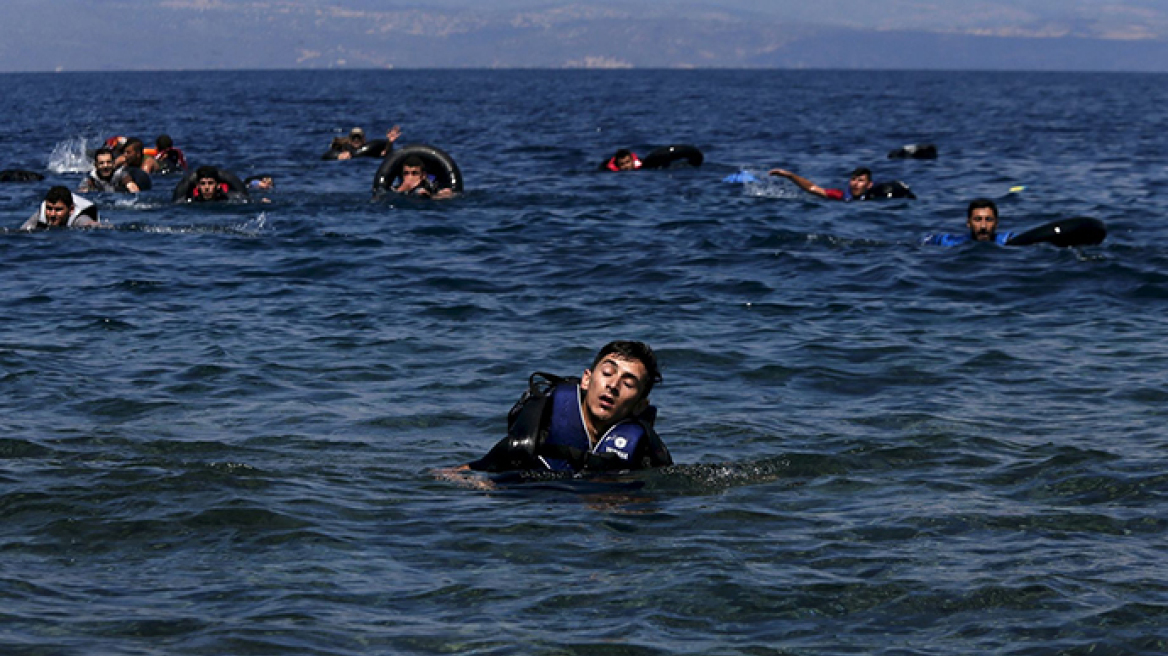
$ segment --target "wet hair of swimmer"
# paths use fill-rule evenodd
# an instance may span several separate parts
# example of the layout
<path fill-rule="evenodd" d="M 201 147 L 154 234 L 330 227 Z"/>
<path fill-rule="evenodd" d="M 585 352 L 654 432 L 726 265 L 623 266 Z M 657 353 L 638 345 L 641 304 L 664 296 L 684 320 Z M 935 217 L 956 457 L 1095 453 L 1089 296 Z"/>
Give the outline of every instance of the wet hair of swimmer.
<path fill-rule="evenodd" d="M 623 149 L 623 148 L 616 151 L 613 157 L 613 160 L 619 160 L 623 158 L 632 156 L 632 152 L 628 149 Z"/>
<path fill-rule="evenodd" d="M 416 167 L 421 169 L 424 174 L 426 172 L 425 165 L 422 159 L 415 155 L 410 155 L 402 163 L 402 168 L 409 167 L 413 168 Z"/>
<path fill-rule="evenodd" d="M 110 148 L 106 147 L 101 147 L 94 151 L 93 160 L 95 163 L 101 155 L 109 155 L 113 158 L 113 152 Z"/>
<path fill-rule="evenodd" d="M 972 217 L 974 211 L 979 209 L 990 208 L 996 221 L 999 217 L 998 209 L 994 201 L 986 198 L 979 198 L 970 202 L 967 211 L 967 219 Z"/>
<path fill-rule="evenodd" d="M 214 179 L 216 182 L 220 182 L 218 170 L 212 166 L 203 166 L 196 169 L 195 178 L 196 181 L 207 178 Z"/>
<path fill-rule="evenodd" d="M 870 180 L 872 176 L 870 169 L 865 167 L 858 167 L 852 171 L 850 177 L 853 178 L 861 176 L 867 176 Z"/>
<path fill-rule="evenodd" d="M 72 210 L 74 203 L 73 195 L 67 187 L 58 185 L 50 188 L 46 194 L 44 200 L 46 204 L 54 204 L 59 202 L 63 203 Z"/>
<path fill-rule="evenodd" d="M 156 139 L 156 148 L 160 151 L 168 149 L 173 147 L 173 140 L 169 135 L 165 134 L 160 134 Z"/>
<path fill-rule="evenodd" d="M 647 376 L 641 398 L 647 397 L 655 384 L 662 382 L 663 378 L 660 372 L 656 355 L 648 344 L 638 341 L 617 340 L 609 343 L 602 347 L 594 359 L 591 369 L 595 369 L 606 356 L 613 355 L 621 359 L 640 362 L 644 366 Z"/>

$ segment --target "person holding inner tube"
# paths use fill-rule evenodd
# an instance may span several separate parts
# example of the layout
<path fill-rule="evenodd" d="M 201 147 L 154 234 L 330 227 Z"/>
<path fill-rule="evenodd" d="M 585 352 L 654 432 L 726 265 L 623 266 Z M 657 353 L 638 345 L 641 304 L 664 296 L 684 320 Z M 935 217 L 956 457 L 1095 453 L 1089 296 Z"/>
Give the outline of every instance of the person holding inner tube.
<path fill-rule="evenodd" d="M 441 199 L 453 197 L 453 190 L 448 187 L 439 187 L 434 176 L 428 175 L 425 168 L 425 163 L 422 158 L 412 154 L 403 161 L 399 184 L 391 187 L 391 191 L 405 195 L 410 195 L 428 198 Z"/>
<path fill-rule="evenodd" d="M 922 245 L 932 245 L 950 247 L 976 242 L 993 243 L 1004 246 L 1026 246 L 1045 243 L 1058 247 L 1081 247 L 1101 244 L 1107 236 L 1107 226 L 1099 219 L 1082 216 L 1055 220 L 1021 232 L 998 232 L 999 218 L 997 205 L 991 199 L 979 198 L 970 202 L 967 211 L 967 222 L 968 234 L 930 234 L 922 239 Z"/>
<path fill-rule="evenodd" d="M 115 169 L 114 156 L 110 148 L 103 147 L 96 150 L 94 154 L 94 169 L 83 179 L 78 188 L 80 193 L 103 192 L 117 192 L 122 191 L 114 177 Z"/>
<path fill-rule="evenodd" d="M 956 246 L 972 242 L 991 242 L 1001 245 L 1006 245 L 1016 234 L 1012 232 L 998 233 L 999 215 L 995 201 L 984 198 L 979 198 L 970 202 L 967 209 L 967 218 L 966 225 L 969 230 L 969 234 L 954 234 L 944 233 L 927 235 L 921 243 L 925 245 Z"/>
<path fill-rule="evenodd" d="M 220 179 L 218 169 L 212 166 L 202 166 L 197 169 L 195 175 L 195 183 L 191 188 L 187 198 L 189 202 L 212 202 L 229 200 L 229 186 Z"/>
<path fill-rule="evenodd" d="M 661 379 L 656 356 L 647 344 L 637 341 L 613 341 L 601 348 L 590 367 L 578 378 L 564 378 L 538 373 L 531 377 L 528 390 L 510 411 L 508 418 L 508 434 L 482 458 L 461 466 L 436 471 L 441 478 L 466 481 L 465 472 L 549 471 L 572 473 L 639 470 L 673 465 L 671 454 L 653 428 L 657 411 L 649 402 L 650 391 Z"/>
<path fill-rule="evenodd" d="M 846 189 L 823 188 L 805 178 L 785 169 L 776 168 L 769 171 L 770 175 L 789 179 L 802 189 L 807 192 L 826 199 L 849 202 L 855 200 L 867 200 L 866 195 L 873 185 L 871 172 L 868 168 L 860 167 L 852 172 Z"/>
<path fill-rule="evenodd" d="M 82 228 L 100 226 L 97 206 L 82 197 L 74 195 L 66 186 L 55 186 L 50 188 L 37 211 L 21 226 L 19 230 L 28 231 L 58 227 Z"/>
<path fill-rule="evenodd" d="M 636 170 L 641 168 L 643 164 L 639 157 L 634 153 L 627 149 L 619 149 L 604 165 L 607 170 L 615 172 Z"/>

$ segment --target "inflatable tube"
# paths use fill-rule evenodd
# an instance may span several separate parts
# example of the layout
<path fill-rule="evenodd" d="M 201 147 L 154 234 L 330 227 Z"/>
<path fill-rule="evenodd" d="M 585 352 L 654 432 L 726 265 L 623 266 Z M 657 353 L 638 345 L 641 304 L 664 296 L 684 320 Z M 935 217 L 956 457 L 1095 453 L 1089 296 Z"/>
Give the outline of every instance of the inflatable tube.
<path fill-rule="evenodd" d="M 350 152 L 350 159 L 363 158 L 382 157 L 381 153 L 385 150 L 388 142 L 384 139 L 378 139 L 367 142 L 361 147 Z M 331 148 L 321 155 L 321 160 L 337 160 L 339 155 L 345 151 L 338 148 Z"/>
<path fill-rule="evenodd" d="M 367 157 L 381 157 L 388 143 L 386 139 L 377 139 L 366 142 L 362 147 L 355 150 L 352 154 L 352 158 Z"/>
<path fill-rule="evenodd" d="M 1094 245 L 1102 243 L 1106 237 L 1107 231 L 1103 222 L 1097 219 L 1088 217 L 1075 217 L 1047 223 L 1014 236 L 1007 241 L 1005 245 L 1014 246 L 1023 246 L 1041 243 L 1049 243 L 1059 247 L 1068 247 Z"/>
<path fill-rule="evenodd" d="M 227 185 L 229 197 L 237 198 L 248 198 L 247 185 L 234 174 L 221 168 L 215 166 L 220 182 Z M 172 194 L 172 202 L 186 202 L 197 182 L 197 169 L 192 169 L 186 173 L 176 186 Z"/>
<path fill-rule="evenodd" d="M 45 180 L 44 175 L 32 171 L 16 169 L 8 169 L 0 171 L 0 182 L 31 182 Z"/>
<path fill-rule="evenodd" d="M 461 193 L 463 189 L 463 178 L 458 166 L 450 156 L 439 148 L 423 144 L 411 144 L 395 150 L 386 157 L 376 172 L 373 182 L 373 189 L 375 193 L 390 191 L 394 182 L 400 175 L 403 162 L 407 157 L 416 156 L 423 161 L 427 175 L 433 176 L 435 184 L 440 188 L 449 188 L 456 193 Z"/>
<path fill-rule="evenodd" d="M 891 151 L 887 154 L 889 159 L 936 159 L 938 155 L 937 147 L 932 144 L 910 144 Z"/>
<path fill-rule="evenodd" d="M 704 160 L 704 155 L 699 149 L 691 145 L 680 144 L 667 146 L 655 149 L 642 159 L 642 169 L 669 169 L 683 167 L 700 167 Z"/>
<path fill-rule="evenodd" d="M 864 195 L 864 200 L 897 199 L 916 199 L 915 195 L 905 183 L 898 181 L 875 183 Z"/>

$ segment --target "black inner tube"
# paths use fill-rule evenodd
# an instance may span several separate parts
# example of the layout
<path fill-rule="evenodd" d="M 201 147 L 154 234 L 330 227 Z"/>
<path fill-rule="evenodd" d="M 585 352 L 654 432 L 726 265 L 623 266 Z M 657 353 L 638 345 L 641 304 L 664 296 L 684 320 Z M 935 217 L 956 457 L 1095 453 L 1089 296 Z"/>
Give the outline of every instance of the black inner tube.
<path fill-rule="evenodd" d="M 1107 232 L 1105 224 L 1100 220 L 1089 217 L 1075 217 L 1055 221 L 1033 228 L 1017 235 L 1008 240 L 1007 245 L 1014 246 L 1023 246 L 1041 243 L 1048 243 L 1060 247 L 1068 247 L 1094 245 L 1104 242 Z"/>
<path fill-rule="evenodd" d="M 8 169 L 0 171 L 0 182 L 26 182 L 41 181 L 45 179 L 44 175 L 33 171 L 18 169 Z"/>
<path fill-rule="evenodd" d="M 368 158 L 381 157 L 389 142 L 384 139 L 376 139 L 367 142 L 357 149 L 350 151 L 350 158 Z M 340 148 L 333 147 L 321 155 L 321 160 L 336 160 L 340 154 L 345 151 Z"/>
<path fill-rule="evenodd" d="M 932 144 L 910 144 L 889 152 L 888 159 L 936 159 L 938 156 L 938 151 L 936 146 Z"/>
<path fill-rule="evenodd" d="M 463 191 L 463 179 L 460 170 L 450 155 L 438 148 L 423 144 L 412 144 L 396 149 L 385 158 L 375 175 L 373 183 L 374 193 L 390 191 L 394 181 L 400 177 L 402 166 L 407 157 L 416 156 L 422 160 L 427 175 L 432 176 L 438 188 L 449 188 L 457 194 Z"/>
<path fill-rule="evenodd" d="M 667 169 L 683 167 L 700 167 L 704 160 L 704 154 L 695 146 L 682 144 L 659 147 L 650 152 L 642 161 L 642 169 Z"/>
<path fill-rule="evenodd" d="M 905 183 L 898 181 L 874 183 L 862 197 L 866 200 L 893 199 L 916 199 L 915 195 Z"/>
<path fill-rule="evenodd" d="M 361 147 L 352 152 L 352 158 L 365 157 L 381 157 L 388 143 L 386 139 L 376 139 L 367 142 Z"/>

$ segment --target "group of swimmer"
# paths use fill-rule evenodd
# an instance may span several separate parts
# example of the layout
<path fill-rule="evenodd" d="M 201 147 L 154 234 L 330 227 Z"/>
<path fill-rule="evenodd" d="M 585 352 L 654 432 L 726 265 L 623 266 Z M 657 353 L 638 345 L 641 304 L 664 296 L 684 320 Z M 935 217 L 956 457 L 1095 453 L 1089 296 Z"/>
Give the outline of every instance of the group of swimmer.
<path fill-rule="evenodd" d="M 957 235 L 945 233 L 927 235 L 922 243 L 931 245 L 954 246 L 972 241 L 981 242 L 994 242 L 1004 246 L 1016 234 L 1012 232 L 998 233 L 999 214 L 996 202 L 985 198 L 978 198 L 970 202 L 967 208 L 966 226 L 970 232 L 966 235 Z M 796 173 L 780 168 L 770 169 L 769 175 L 789 180 L 801 189 L 811 194 L 828 200 L 848 202 L 853 201 L 872 200 L 884 195 L 872 193 L 876 187 L 870 169 L 863 166 L 852 171 L 847 185 L 844 189 L 822 187 Z M 915 198 L 903 183 L 886 183 L 886 185 L 898 185 L 905 190 L 899 193 L 900 197 Z"/>
<path fill-rule="evenodd" d="M 968 204 L 966 212 L 966 225 L 968 232 L 963 234 L 939 233 L 926 235 L 921 241 L 922 245 L 930 245 L 950 247 L 973 242 L 988 242 L 1011 246 L 1047 243 L 1063 247 L 1093 245 L 1101 243 L 1106 238 L 1106 227 L 1100 220 L 1088 217 L 1077 217 L 1050 222 L 1023 232 L 998 232 L 999 214 L 997 204 L 989 198 L 976 198 Z M 916 198 L 907 185 L 898 181 L 879 183 L 873 181 L 871 169 L 860 167 L 851 172 L 847 185 L 842 188 L 825 188 L 802 176 L 782 168 L 770 169 L 769 175 L 789 180 L 803 191 L 827 200 L 844 202 L 877 200 L 891 198 Z M 889 154 L 890 158 L 936 159 L 937 154 L 936 146 L 928 145 L 908 145 Z M 729 177 L 727 181 L 742 182 L 755 181 L 753 176 L 743 172 Z"/>
<path fill-rule="evenodd" d="M 271 175 L 260 175 L 241 180 L 228 171 L 207 165 L 189 172 L 185 155 L 165 133 L 157 137 L 155 149 L 146 149 L 140 138 L 113 137 L 93 153 L 93 170 L 80 182 L 78 193 L 137 193 L 153 188 L 152 175 L 184 174 L 173 193 L 173 201 L 196 203 L 247 199 L 249 190 L 269 191 L 275 186 Z M 374 180 L 374 190 L 423 198 L 446 199 L 461 191 L 461 174 L 451 159 L 439 149 L 415 144 L 395 152 L 395 144 L 403 132 L 396 124 L 387 130 L 384 139 L 366 140 L 364 129 L 355 126 L 346 136 L 333 139 L 322 160 L 347 160 L 366 157 L 383 160 Z M 1082 217 L 1044 225 L 1024 233 L 998 232 L 999 215 L 997 205 L 990 199 L 978 198 L 969 203 L 966 220 L 967 234 L 930 234 L 921 243 L 949 247 L 971 242 L 994 242 L 1005 246 L 1045 242 L 1066 247 L 1101 243 L 1107 232 L 1101 221 Z M 855 168 L 844 188 L 825 188 L 800 175 L 782 168 L 771 169 L 768 175 L 789 180 L 805 192 L 827 200 L 847 202 L 897 198 L 916 198 L 908 186 L 899 181 L 875 183 L 870 168 Z M 60 187 L 54 187 L 22 229 L 29 230 L 51 227 L 92 227 L 101 225 L 93 203 L 75 194 L 68 200 Z M 623 147 L 601 163 L 600 171 L 622 172 L 673 167 L 677 165 L 700 166 L 704 155 L 694 146 L 676 145 L 655 149 L 643 158 Z M 890 158 L 935 159 L 936 146 L 910 145 L 888 154 Z M 729 177 L 726 181 L 742 182 L 755 180 L 747 171 Z"/>
<path fill-rule="evenodd" d="M 92 154 L 92 170 L 84 176 L 75 193 L 63 186 L 53 186 L 46 194 L 40 206 L 22 226 L 22 231 L 60 227 L 81 228 L 102 227 L 96 204 L 79 194 L 95 193 L 136 194 L 153 189 L 155 176 L 182 175 L 172 195 L 174 201 L 193 203 L 248 200 L 250 191 L 266 192 L 275 188 L 274 178 L 266 173 L 241 180 L 229 171 L 213 166 L 203 166 L 190 170 L 183 150 L 176 147 L 168 134 L 157 136 L 155 148 L 146 148 L 140 137 L 112 137 Z M 455 191 L 450 184 L 444 185 L 426 170 L 425 158 L 407 153 L 392 171 L 393 177 L 386 186 L 387 191 L 412 196 L 439 199 L 452 197 Z M 395 125 L 387 131 L 385 139 L 366 142 L 363 128 L 353 128 L 345 138 L 334 139 L 325 159 L 347 160 L 357 157 L 380 157 L 388 161 L 402 128 Z M 33 171 L 5 171 L 9 181 L 36 181 L 44 178 Z"/>
<path fill-rule="evenodd" d="M 489 488 L 511 472 L 544 472 L 555 475 L 641 470 L 672 465 L 671 454 L 654 428 L 657 412 L 648 399 L 653 388 L 662 378 L 655 353 L 646 343 L 635 341 L 615 341 L 604 345 L 579 377 L 563 377 L 536 372 L 529 379 L 527 389 L 508 415 L 508 433 L 485 456 L 466 464 L 436 471 L 441 478 Z M 115 139 L 93 153 L 93 169 L 78 186 L 78 192 L 136 193 L 152 188 L 151 174 L 184 173 L 175 193 L 176 201 L 197 202 L 228 200 L 251 189 L 272 189 L 271 176 L 256 176 L 244 182 L 215 167 L 201 167 L 189 172 L 185 156 L 166 135 L 160 135 L 151 154 L 138 139 Z M 426 151 L 395 153 L 394 145 L 402 132 L 398 125 L 387 130 L 385 140 L 366 141 L 363 129 L 354 128 L 346 138 L 335 139 L 324 159 L 383 158 L 376 180 L 391 177 L 388 191 L 433 198 L 448 198 L 456 192 L 448 179 L 444 185 L 427 169 Z M 930 235 L 924 243 L 949 246 L 970 242 L 994 242 L 1005 245 L 1045 242 L 1064 245 L 1101 242 L 1106 230 L 1094 219 L 1071 219 L 1020 234 L 998 232 L 998 208 L 992 200 L 982 198 L 968 203 L 966 223 L 968 235 Z M 52 227 L 101 227 L 95 203 L 61 185 L 50 188 L 37 212 L 21 228 L 27 230 Z M 789 180 L 806 192 L 827 200 L 848 202 L 890 197 L 915 198 L 903 183 L 874 184 L 869 168 L 854 169 L 845 189 L 825 188 L 788 170 L 775 167 L 768 174 Z M 667 166 L 676 160 L 700 166 L 702 154 L 694 148 L 671 146 L 641 158 L 627 148 L 619 150 L 601 164 L 601 170 L 620 172 Z"/>

